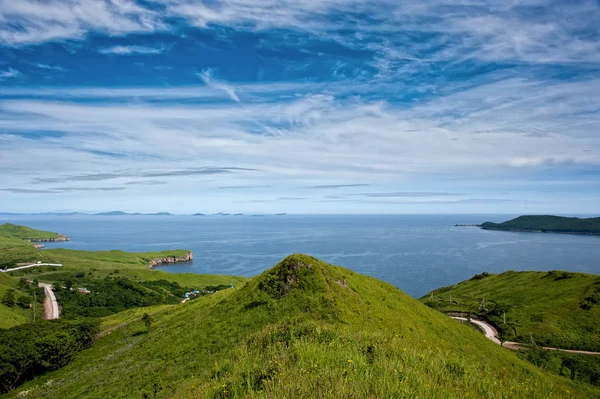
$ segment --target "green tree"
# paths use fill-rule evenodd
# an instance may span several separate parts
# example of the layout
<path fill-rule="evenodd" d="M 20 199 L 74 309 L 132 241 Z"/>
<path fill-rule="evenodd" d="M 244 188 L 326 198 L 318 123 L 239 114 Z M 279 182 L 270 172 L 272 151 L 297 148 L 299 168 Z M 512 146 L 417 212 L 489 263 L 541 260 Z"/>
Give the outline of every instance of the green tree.
<path fill-rule="evenodd" d="M 2 299 L 2 303 L 7 306 L 11 307 L 15 305 L 15 290 L 13 289 L 8 289 L 4 295 Z"/>
<path fill-rule="evenodd" d="M 31 303 L 31 298 L 27 295 L 20 295 L 16 302 L 18 305 L 24 308 L 29 308 Z"/>
<path fill-rule="evenodd" d="M 151 316 L 146 313 L 143 314 L 142 319 L 146 326 L 148 332 L 150 332 L 151 325 L 153 320 L 152 320 Z"/>

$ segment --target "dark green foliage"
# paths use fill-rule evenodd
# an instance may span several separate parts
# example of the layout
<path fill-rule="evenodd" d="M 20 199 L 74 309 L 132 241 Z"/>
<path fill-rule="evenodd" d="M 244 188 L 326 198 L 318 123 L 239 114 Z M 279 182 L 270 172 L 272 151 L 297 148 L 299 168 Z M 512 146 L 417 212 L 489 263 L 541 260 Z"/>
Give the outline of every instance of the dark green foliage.
<path fill-rule="evenodd" d="M 542 350 L 534 350 L 518 352 L 520 357 L 545 370 L 565 377 L 574 380 L 588 383 L 595 386 L 600 386 L 600 357 L 596 356 L 584 355 L 562 352 Z"/>
<path fill-rule="evenodd" d="M 550 278 L 554 280 L 554 281 L 558 281 L 567 279 L 571 278 L 576 275 L 575 274 L 570 272 L 554 270 L 552 271 L 547 272 L 547 274 L 543 277 L 546 278 Z"/>
<path fill-rule="evenodd" d="M 16 303 L 20 306 L 24 308 L 29 308 L 30 306 L 31 299 L 29 296 L 25 295 L 20 295 L 16 301 Z"/>
<path fill-rule="evenodd" d="M 490 274 L 487 272 L 482 272 L 484 273 L 474 275 L 470 280 L 480 280 L 484 278 L 489 276 Z"/>
<path fill-rule="evenodd" d="M 3 296 L 1 302 L 5 305 L 9 307 L 11 307 L 15 305 L 15 290 L 13 289 L 8 289 Z"/>
<path fill-rule="evenodd" d="M 582 302 L 580 302 L 580 308 L 584 310 L 589 310 L 600 303 L 600 282 L 596 282 L 592 288 L 592 293 L 588 297 L 584 298 Z"/>
<path fill-rule="evenodd" d="M 495 230 L 524 231 L 554 232 L 561 233 L 594 234 L 600 234 L 600 218 L 577 218 L 541 215 L 532 215 L 528 216 L 521 216 L 511 220 L 501 223 L 485 222 L 479 226 L 484 229 Z"/>
<path fill-rule="evenodd" d="M 151 317 L 148 313 L 144 313 L 142 317 L 142 320 L 144 323 L 148 332 L 150 332 L 152 322 L 152 318 Z"/>
<path fill-rule="evenodd" d="M 49 371 L 55 370 L 64 366 L 71 360 L 75 353 L 92 345 L 98 330 L 99 322 L 91 320 L 81 320 L 76 322 L 60 320 L 53 321 L 42 321 L 23 325 L 0 331 L 0 393 L 4 393 L 12 390 L 25 381 Z"/>
<path fill-rule="evenodd" d="M 135 307 L 142 307 L 163 304 L 173 304 L 178 303 L 182 300 L 185 290 L 176 283 L 172 283 L 164 280 L 145 282 L 138 282 L 122 277 L 106 277 L 102 279 L 84 278 L 78 279 L 78 285 L 92 292 L 88 294 L 79 292 L 75 286 L 73 290 L 67 289 L 56 289 L 57 300 L 63 305 L 62 315 L 67 318 L 86 317 L 102 317 Z M 69 278 L 64 284 L 68 289 L 72 282 Z"/>
<path fill-rule="evenodd" d="M 77 279 L 77 286 L 73 285 L 72 273 L 63 273 L 56 276 L 60 280 L 55 285 L 57 298 L 63 307 L 62 312 L 62 317 L 70 318 L 83 317 L 104 317 L 130 308 L 151 306 L 165 304 L 175 304 L 181 302 L 185 293 L 193 290 L 192 288 L 182 287 L 178 283 L 165 280 L 145 281 L 135 281 L 125 277 L 109 276 L 101 279 L 85 276 Z M 229 288 L 228 284 L 227 285 L 207 286 L 201 290 L 199 296 Z M 78 288 L 84 288 L 92 292 L 86 293 L 79 292 Z M 60 289 L 63 284 L 68 289 Z"/>

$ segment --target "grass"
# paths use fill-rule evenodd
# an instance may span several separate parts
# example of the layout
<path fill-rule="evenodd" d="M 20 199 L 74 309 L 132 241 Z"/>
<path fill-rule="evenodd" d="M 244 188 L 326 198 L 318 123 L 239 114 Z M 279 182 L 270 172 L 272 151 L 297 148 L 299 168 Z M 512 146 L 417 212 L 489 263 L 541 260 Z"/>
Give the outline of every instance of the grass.
<path fill-rule="evenodd" d="M 33 380 L 8 396 L 56 398 L 84 397 L 89 398 L 127 398 L 131 397 L 174 398 L 287 398 L 291 397 L 354 398 L 587 398 L 598 397 L 600 390 L 548 374 L 489 341 L 479 333 L 425 306 L 387 283 L 334 266 L 305 255 L 292 255 L 271 269 L 232 290 L 226 290 L 183 304 L 129 310 L 103 319 L 101 336 L 95 346 L 78 354 L 73 362 L 61 369 Z M 149 332 L 140 318 L 147 312 L 154 321 Z"/>
<path fill-rule="evenodd" d="M 485 273 L 458 284 L 433 291 L 433 301 L 429 293 L 419 300 L 441 311 L 459 311 L 480 314 L 497 325 L 505 340 L 515 340 L 529 343 L 531 333 L 538 345 L 550 346 L 564 348 L 600 351 L 600 275 L 556 271 L 550 272 L 519 272 L 509 271 L 498 275 Z M 504 312 L 506 312 L 506 325 L 504 325 Z"/>
<path fill-rule="evenodd" d="M 236 286 L 246 281 L 245 277 L 235 276 L 183 273 L 178 274 L 146 268 L 146 265 L 154 258 L 173 256 L 183 256 L 187 254 L 188 250 L 171 250 L 159 252 L 135 253 L 130 253 L 122 251 L 99 251 L 95 252 L 61 249 L 38 250 L 34 248 L 30 242 L 23 240 L 24 237 L 46 238 L 57 234 L 32 229 L 22 226 L 5 224 L 0 226 L 0 268 L 10 268 L 15 267 L 17 263 L 61 263 L 64 267 L 37 267 L 6 273 L 0 273 L 0 298 L 8 288 L 16 288 L 19 278 L 54 283 L 64 281 L 65 273 L 84 272 L 87 278 L 93 278 L 102 279 L 108 276 L 122 276 L 137 281 L 165 280 L 178 283 L 184 287 L 192 287 L 201 288 L 209 285 L 232 284 Z M 32 311 L 15 307 L 11 308 L 0 304 L 0 328 L 7 328 L 30 321 L 33 317 Z"/>
<path fill-rule="evenodd" d="M 10 307 L 0 303 L 0 328 L 8 328 L 31 321 L 33 314 L 31 310 L 27 310 L 22 308 L 17 305 Z M 24 295 L 26 294 L 16 289 L 18 281 L 3 273 L 0 273 L 0 299 L 3 297 L 8 289 L 15 289 L 15 296 Z"/>
<path fill-rule="evenodd" d="M 25 226 L 16 225 L 8 223 L 0 225 L 0 236 L 5 237 L 9 237 L 16 238 L 22 240 L 30 240 L 47 239 L 58 238 L 60 235 L 56 233 L 33 229 Z"/>

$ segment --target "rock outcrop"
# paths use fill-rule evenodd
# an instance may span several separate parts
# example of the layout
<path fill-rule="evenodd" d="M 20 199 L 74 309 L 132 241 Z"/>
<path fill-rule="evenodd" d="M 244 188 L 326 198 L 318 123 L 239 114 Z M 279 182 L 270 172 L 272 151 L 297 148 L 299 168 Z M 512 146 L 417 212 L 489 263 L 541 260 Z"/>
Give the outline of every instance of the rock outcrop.
<path fill-rule="evenodd" d="M 70 240 L 66 235 L 62 234 L 52 238 L 46 238 L 26 239 L 31 242 L 59 242 L 70 241 Z"/>
<path fill-rule="evenodd" d="M 174 256 L 156 258 L 151 260 L 147 266 L 150 269 L 162 264 L 171 264 L 185 262 L 189 262 L 193 260 L 193 255 L 192 251 L 188 251 L 187 255 L 174 257 Z"/>

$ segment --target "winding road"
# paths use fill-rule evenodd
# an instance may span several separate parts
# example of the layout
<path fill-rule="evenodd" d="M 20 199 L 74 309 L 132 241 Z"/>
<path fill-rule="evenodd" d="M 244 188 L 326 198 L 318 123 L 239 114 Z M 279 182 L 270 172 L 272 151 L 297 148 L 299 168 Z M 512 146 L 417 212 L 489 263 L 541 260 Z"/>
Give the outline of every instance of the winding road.
<path fill-rule="evenodd" d="M 5 273 L 34 267 L 47 266 L 61 267 L 64 265 L 60 264 L 42 263 L 37 263 L 35 264 L 27 265 L 9 269 L 4 269 L 0 270 L 0 272 L 5 272 Z"/>
<path fill-rule="evenodd" d="M 510 341 L 506 341 L 503 343 L 500 341 L 497 330 L 491 325 L 480 320 L 470 319 L 470 322 L 482 328 L 485 332 L 485 336 L 492 341 L 497 344 L 509 349 L 516 350 L 526 350 L 531 347 L 523 345 L 519 343 Z M 549 347 L 539 347 L 542 349 L 552 351 L 560 351 L 578 354 L 591 355 L 600 356 L 600 352 L 576 350 L 565 349 Z M 455 320 L 464 321 L 468 321 L 468 319 L 464 317 L 454 316 L 449 316 Z"/>
<path fill-rule="evenodd" d="M 57 301 L 53 291 L 52 290 L 52 285 L 44 283 L 39 283 L 39 287 L 43 288 L 45 293 L 44 308 L 45 319 L 48 320 L 54 319 L 58 319 L 60 315 L 59 313 L 59 309 Z"/>

